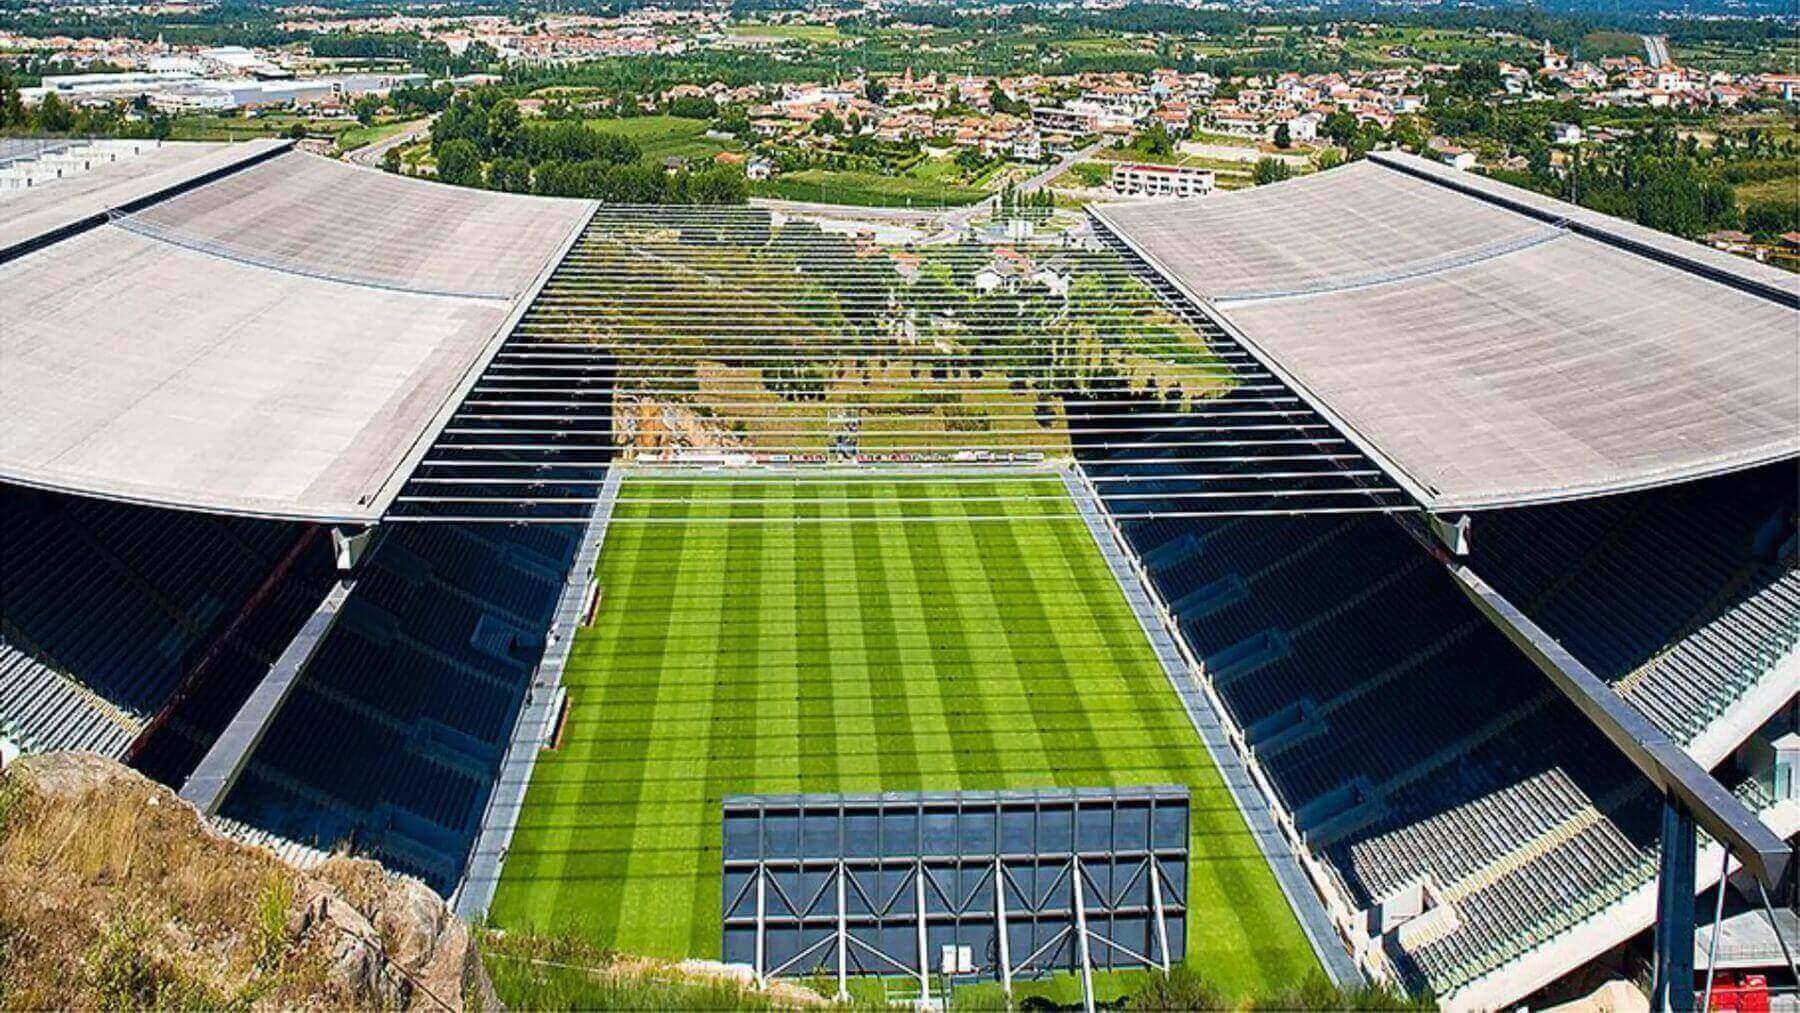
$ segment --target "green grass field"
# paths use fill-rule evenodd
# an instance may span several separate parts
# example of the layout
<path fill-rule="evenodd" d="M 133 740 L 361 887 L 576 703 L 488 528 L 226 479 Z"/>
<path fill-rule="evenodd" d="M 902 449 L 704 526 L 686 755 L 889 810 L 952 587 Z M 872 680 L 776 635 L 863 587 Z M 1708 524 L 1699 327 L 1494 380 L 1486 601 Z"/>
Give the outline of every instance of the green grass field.
<path fill-rule="evenodd" d="M 743 144 L 735 140 L 721 141 L 705 136 L 709 126 L 708 120 L 664 115 L 654 115 L 615 119 L 589 119 L 587 125 L 601 131 L 627 137 L 639 144 L 644 162 L 660 163 L 671 156 L 686 159 L 715 157 L 719 152 L 742 150 Z"/>
<path fill-rule="evenodd" d="M 954 484 L 935 481 L 632 480 L 627 483 L 599 561 L 603 598 L 595 625 L 581 632 L 564 678 L 572 703 L 559 748 L 541 754 L 491 914 L 494 925 L 576 933 L 596 945 L 659 957 L 717 957 L 720 944 L 720 799 L 728 794 L 1185 783 L 1194 792 L 1189 963 L 1222 989 L 1261 993 L 1299 980 L 1318 966 L 1282 894 L 1184 714 L 1122 594 L 1055 477 Z"/>
<path fill-rule="evenodd" d="M 769 180 L 753 183 L 751 188 L 754 195 L 800 201 L 894 207 L 905 206 L 957 206 L 971 204 L 986 197 L 989 191 L 983 187 L 955 181 L 960 173 L 953 160 L 946 158 L 928 159 L 901 174 L 885 175 L 874 172 L 812 168 L 783 173 Z"/>
<path fill-rule="evenodd" d="M 846 37 L 836 25 L 812 24 L 771 24 L 752 22 L 742 22 L 728 26 L 727 31 L 730 36 L 749 41 L 775 42 L 798 41 L 813 43 L 834 43 L 843 41 Z"/>

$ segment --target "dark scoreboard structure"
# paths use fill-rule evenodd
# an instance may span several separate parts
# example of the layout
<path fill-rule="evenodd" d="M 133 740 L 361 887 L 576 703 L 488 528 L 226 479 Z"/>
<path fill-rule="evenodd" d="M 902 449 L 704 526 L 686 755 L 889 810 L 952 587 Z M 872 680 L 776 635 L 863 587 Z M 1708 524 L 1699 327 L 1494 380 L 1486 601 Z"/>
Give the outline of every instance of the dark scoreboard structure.
<path fill-rule="evenodd" d="M 1093 969 L 1168 968 L 1185 954 L 1190 794 L 1182 785 L 1145 787 L 978 792 L 732 796 L 723 803 L 723 959 L 753 967 L 758 977 L 835 975 L 842 994 L 851 975 L 916 977 L 922 995 L 930 995 L 933 974 L 996 979 L 1010 992 L 1014 979 L 1062 971 L 1079 972 L 1091 1000 Z"/>

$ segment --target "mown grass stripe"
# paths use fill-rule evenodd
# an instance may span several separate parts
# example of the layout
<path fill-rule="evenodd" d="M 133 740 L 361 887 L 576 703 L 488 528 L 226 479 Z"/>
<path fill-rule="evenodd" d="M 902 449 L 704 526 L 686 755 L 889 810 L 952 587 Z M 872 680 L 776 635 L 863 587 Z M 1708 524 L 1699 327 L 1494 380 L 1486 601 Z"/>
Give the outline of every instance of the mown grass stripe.
<path fill-rule="evenodd" d="M 802 791 L 812 793 L 834 791 L 839 779 L 837 728 L 839 719 L 836 689 L 839 679 L 829 671 L 824 678 L 814 677 L 801 667 L 808 658 L 824 659 L 828 665 L 833 654 L 832 628 L 828 617 L 827 594 L 821 571 L 821 559 L 824 536 L 821 524 L 814 522 L 824 514 L 818 503 L 802 503 L 794 505 L 795 514 L 802 522 L 794 530 L 795 542 L 791 568 L 793 641 L 799 653 L 793 662 L 796 691 L 802 696 L 799 705 L 799 731 L 804 759 L 800 775 Z"/>
<path fill-rule="evenodd" d="M 1078 755 L 1102 755 L 1086 711 L 1080 708 L 1056 708 L 1057 703 L 1074 698 L 1079 691 L 1073 672 L 1060 656 L 1029 662 L 1019 660 L 1028 652 L 1033 639 L 1055 636 L 1055 625 L 1038 596 L 1035 578 L 1035 561 L 1022 550 L 1011 524 L 970 523 L 978 546 L 982 572 L 1004 613 L 1003 636 L 1030 691 L 1027 698 L 1034 723 L 1052 759 L 1051 767 L 1057 786 L 1080 786 L 1069 778 L 1066 763 Z M 972 486 L 976 495 L 992 495 L 994 487 L 985 483 Z M 973 512 L 972 505 L 958 504 L 966 512 Z"/>
<path fill-rule="evenodd" d="M 626 735 L 615 739 L 568 743 L 567 759 L 552 762 L 553 769 L 567 763 L 584 778 L 577 807 L 559 814 L 567 821 L 559 842 L 569 856 L 558 878 L 591 878 L 595 884 L 590 896 L 582 898 L 584 910 L 567 912 L 577 922 L 592 920 L 602 944 L 614 944 L 623 909 L 626 882 L 623 867 L 633 826 L 608 833 L 592 833 L 584 824 L 583 815 L 608 808 L 632 812 L 642 798 L 644 769 L 650 745 L 647 735 Z M 612 664 L 631 654 L 661 654 L 667 650 L 667 640 L 653 640 L 647 647 L 619 634 L 633 611 L 649 623 L 674 621 L 674 583 L 639 579 L 648 568 L 660 566 L 661 551 L 648 551 L 642 543 L 634 542 L 628 551 L 614 555 L 622 561 L 617 572 L 606 568 L 604 586 L 618 585 L 623 601 L 610 602 L 598 635 L 584 636 L 573 659 L 578 683 L 598 680 L 598 698 L 591 705 L 605 714 L 620 703 L 610 700 Z M 650 719 L 654 704 L 629 705 Z M 674 545 L 676 553 L 685 542 L 687 527 L 678 525 L 682 539 Z M 579 865 L 571 877 L 568 862 Z M 528 793 L 526 812 L 533 807 Z M 571 687 L 571 694 L 581 691 L 579 685 Z"/>
<path fill-rule="evenodd" d="M 900 643 L 886 558 L 880 532 L 887 524 L 851 524 L 850 537 L 858 555 L 855 590 L 865 644 L 865 674 L 870 687 L 882 790 L 906 790 L 916 787 L 918 763 L 909 693 L 904 692 L 893 677 L 892 665 Z M 877 513 L 875 490 L 865 486 L 853 490 L 850 509 L 851 517 L 875 517 Z"/>
<path fill-rule="evenodd" d="M 756 700 L 723 691 L 715 678 L 704 680 L 712 690 L 714 707 L 702 724 L 690 725 L 686 732 L 705 741 L 706 757 L 703 789 L 697 819 L 707 828 L 706 839 L 716 849 L 719 830 L 712 826 L 722 797 L 754 782 L 757 726 Z M 737 586 L 745 574 L 755 575 L 762 562 L 762 525 L 747 524 L 732 527 L 719 534 L 725 541 L 723 564 L 711 568 L 715 578 L 710 612 L 714 615 L 711 663 L 695 666 L 702 672 L 715 671 L 724 660 L 752 655 L 759 639 L 753 624 L 734 621 L 745 603 L 729 596 L 746 589 Z M 718 878 L 696 870 L 699 882 L 691 911 L 715 911 L 713 920 L 695 915 L 689 930 L 688 953 L 701 956 L 715 955 L 720 946 L 716 917 L 722 903 Z M 729 512 L 736 517 L 761 516 L 762 508 L 754 504 L 733 504 Z M 736 485 L 725 488 L 735 494 Z"/>
<path fill-rule="evenodd" d="M 928 597 L 943 608 L 944 616 L 932 622 L 926 634 L 934 676 L 931 680 L 946 724 L 957 773 L 956 787 L 993 783 L 999 761 L 996 744 L 983 707 L 983 668 L 974 661 L 965 624 L 968 613 L 955 594 L 961 562 L 945 552 L 941 534 L 947 528 L 968 526 L 934 522 L 899 526 L 914 575 L 929 575 Z M 938 504 L 915 503 L 902 505 L 903 514 L 916 517 L 935 516 L 943 512 Z M 933 486 L 919 496 L 939 497 L 948 490 Z"/>

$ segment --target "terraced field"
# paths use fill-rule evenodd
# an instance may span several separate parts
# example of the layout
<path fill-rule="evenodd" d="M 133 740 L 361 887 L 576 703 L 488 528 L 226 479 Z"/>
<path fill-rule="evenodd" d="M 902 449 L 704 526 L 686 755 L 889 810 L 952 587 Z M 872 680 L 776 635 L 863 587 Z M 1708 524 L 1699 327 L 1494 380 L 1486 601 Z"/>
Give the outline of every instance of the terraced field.
<path fill-rule="evenodd" d="M 1264 992 L 1297 981 L 1317 965 L 1291 912 L 1190 725 L 1113 577 L 1054 476 L 955 483 L 900 476 L 887 480 L 628 480 L 602 552 L 599 577 L 604 597 L 594 626 L 582 632 L 565 678 L 573 704 L 558 748 L 541 756 L 492 911 L 495 924 L 574 931 L 605 947 L 665 957 L 717 957 L 720 945 L 720 799 L 727 794 L 1185 783 L 1194 795 L 1189 961 L 1224 989 Z"/>

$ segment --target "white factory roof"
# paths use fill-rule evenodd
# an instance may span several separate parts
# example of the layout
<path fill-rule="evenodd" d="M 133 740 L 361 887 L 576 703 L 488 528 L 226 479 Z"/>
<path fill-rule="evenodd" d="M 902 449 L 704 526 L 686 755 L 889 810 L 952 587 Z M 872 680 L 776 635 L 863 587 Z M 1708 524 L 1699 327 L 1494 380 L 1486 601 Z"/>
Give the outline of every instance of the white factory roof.
<path fill-rule="evenodd" d="M 1309 177 L 1195 201 L 1141 203 L 1096 209 L 1106 225 L 1213 314 L 1433 510 L 1504 507 L 1643 488 L 1800 455 L 1800 279 L 1765 266 L 1409 156 L 1385 155 Z"/>
<path fill-rule="evenodd" d="M 0 462 L 0 479 L 67 491 L 182 507 L 330 521 L 372 521 L 379 517 L 423 448 L 591 213 L 591 204 L 461 189 L 402 178 L 300 153 L 289 153 L 0 264 Z"/>

